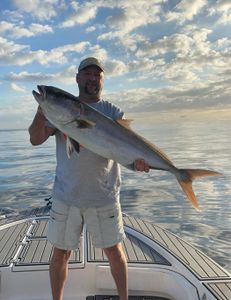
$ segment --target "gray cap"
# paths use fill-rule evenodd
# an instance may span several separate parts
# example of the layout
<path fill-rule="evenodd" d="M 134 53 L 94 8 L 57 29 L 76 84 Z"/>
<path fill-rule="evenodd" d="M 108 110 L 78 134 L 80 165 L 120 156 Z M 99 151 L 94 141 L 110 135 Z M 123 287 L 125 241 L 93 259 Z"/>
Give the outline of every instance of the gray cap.
<path fill-rule="evenodd" d="M 104 73 L 104 68 L 102 64 L 99 60 L 94 57 L 89 57 L 81 61 L 79 67 L 78 66 L 78 71 L 80 71 L 86 68 L 87 67 L 92 66 L 96 66 L 102 70 Z"/>

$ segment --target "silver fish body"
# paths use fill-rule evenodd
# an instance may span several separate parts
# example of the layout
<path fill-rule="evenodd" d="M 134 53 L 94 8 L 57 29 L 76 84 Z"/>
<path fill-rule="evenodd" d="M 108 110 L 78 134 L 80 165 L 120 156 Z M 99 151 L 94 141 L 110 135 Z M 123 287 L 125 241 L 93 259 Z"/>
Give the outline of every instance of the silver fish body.
<path fill-rule="evenodd" d="M 114 121 L 85 103 L 78 100 L 78 98 L 67 92 L 55 87 L 47 86 L 38 86 L 38 92 L 33 91 L 33 94 L 43 111 L 46 117 L 54 126 L 84 147 L 106 158 L 114 160 L 124 166 L 132 169 L 133 164 L 136 159 L 142 158 L 149 164 L 150 168 L 172 172 L 176 177 L 182 188 L 196 209 L 199 207 L 196 197 L 192 189 L 192 182 L 196 177 L 218 175 L 221 173 L 207 170 L 178 169 L 163 152 L 154 145 L 136 133 L 131 129 L 127 120 Z"/>

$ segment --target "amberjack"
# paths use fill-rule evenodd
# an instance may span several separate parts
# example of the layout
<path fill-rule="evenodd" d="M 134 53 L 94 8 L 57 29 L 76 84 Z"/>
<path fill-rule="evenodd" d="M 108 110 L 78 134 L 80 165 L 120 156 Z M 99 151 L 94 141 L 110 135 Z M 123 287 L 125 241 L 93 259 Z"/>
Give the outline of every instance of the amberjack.
<path fill-rule="evenodd" d="M 137 159 L 144 159 L 149 165 L 151 169 L 167 171 L 175 175 L 176 178 L 186 195 L 191 202 L 194 208 L 199 209 L 199 205 L 191 184 L 198 177 L 222 175 L 218 172 L 202 169 L 180 169 L 175 166 L 163 151 L 143 137 L 131 129 L 129 120 L 123 119 L 115 121 L 95 109 L 86 103 L 81 101 L 75 96 L 65 91 L 53 86 L 38 85 L 38 91 L 32 91 L 34 97 L 39 104 L 46 118 L 58 129 L 66 135 L 67 139 L 67 143 L 71 142 L 77 152 L 80 152 L 80 145 L 97 154 L 105 158 L 113 160 L 126 167 L 134 170 L 134 161 Z M 70 154 L 70 143 L 69 145 L 69 156 Z"/>

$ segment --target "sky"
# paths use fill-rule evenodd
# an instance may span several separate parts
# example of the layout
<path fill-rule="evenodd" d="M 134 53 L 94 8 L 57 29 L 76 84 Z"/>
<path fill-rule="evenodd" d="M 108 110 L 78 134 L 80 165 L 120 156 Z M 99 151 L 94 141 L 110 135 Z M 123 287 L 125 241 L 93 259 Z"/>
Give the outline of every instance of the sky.
<path fill-rule="evenodd" d="M 206 111 L 212 109 L 218 112 L 231 109 L 231 0 L 97 0 L 89 1 L 53 0 L 0 0 L 0 129 L 13 128 L 27 128 L 31 122 L 37 106 L 31 92 L 38 84 L 53 85 L 77 95 L 79 91 L 74 78 L 80 61 L 89 56 L 95 56 L 105 64 L 106 75 L 103 98 L 117 104 L 127 113 L 153 112 L 153 116 L 159 112 L 173 111 L 180 114 L 182 110 Z"/>

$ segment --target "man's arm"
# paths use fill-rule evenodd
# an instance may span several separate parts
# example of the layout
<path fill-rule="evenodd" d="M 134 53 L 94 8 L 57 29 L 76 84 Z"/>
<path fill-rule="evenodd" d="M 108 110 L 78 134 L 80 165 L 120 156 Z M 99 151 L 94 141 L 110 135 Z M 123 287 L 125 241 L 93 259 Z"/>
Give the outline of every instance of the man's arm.
<path fill-rule="evenodd" d="M 38 109 L 30 127 L 29 126 L 30 141 L 32 145 L 39 145 L 46 141 L 49 137 L 49 136 L 53 135 L 56 129 L 54 128 L 47 127 L 46 124 L 47 120 L 44 115 L 40 107 L 38 107 Z"/>

